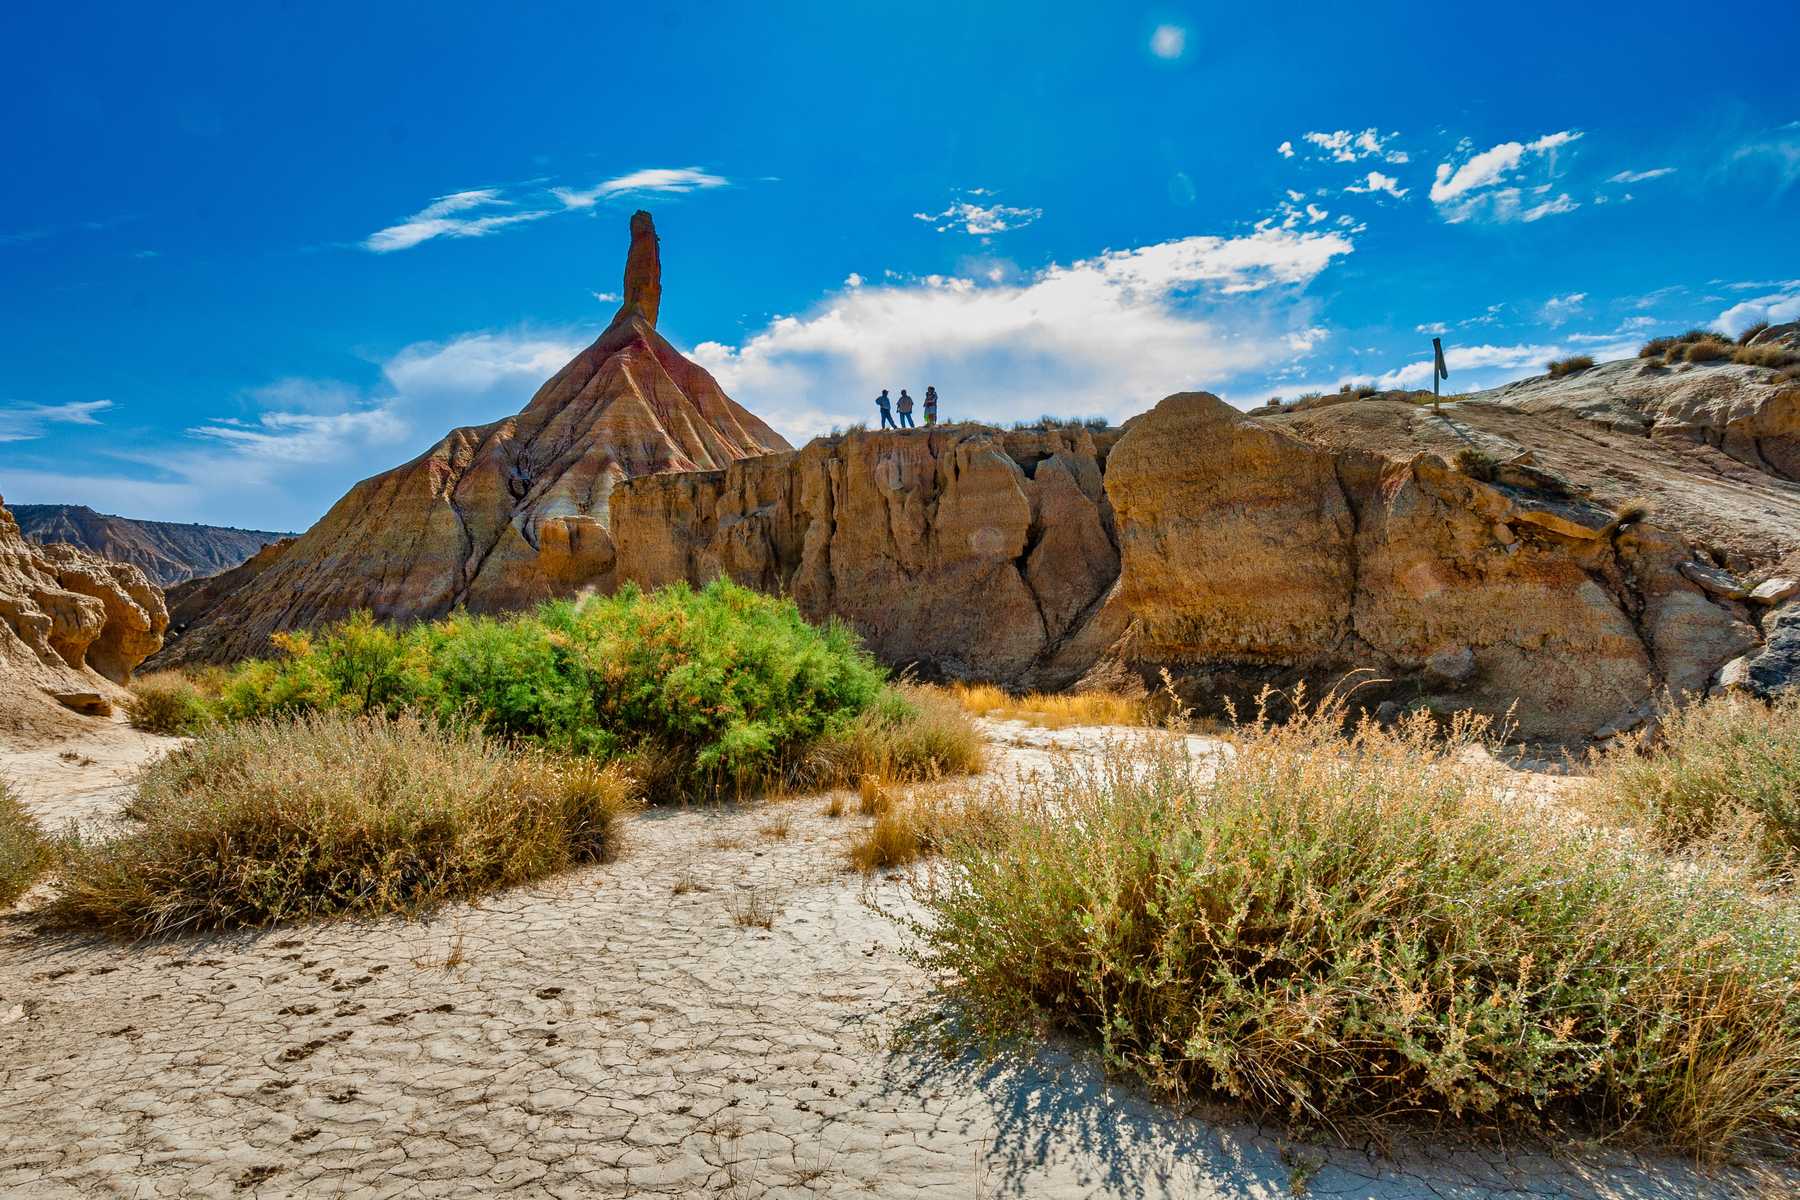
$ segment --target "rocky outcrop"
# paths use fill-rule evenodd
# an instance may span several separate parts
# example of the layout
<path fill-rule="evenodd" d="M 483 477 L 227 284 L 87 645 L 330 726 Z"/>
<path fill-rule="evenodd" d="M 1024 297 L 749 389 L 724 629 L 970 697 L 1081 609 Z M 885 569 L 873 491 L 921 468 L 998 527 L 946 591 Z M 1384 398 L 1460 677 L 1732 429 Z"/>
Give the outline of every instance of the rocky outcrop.
<path fill-rule="evenodd" d="M 892 665 L 917 664 L 930 675 L 1006 680 L 1023 686 L 1058 687 L 1073 682 L 1122 629 L 1106 603 L 1119 573 L 1116 531 L 1102 476 L 1115 432 L 1081 430 L 997 431 L 972 425 L 909 433 L 869 433 L 815 440 L 800 451 L 746 460 L 716 472 L 663 475 L 632 480 L 616 489 L 611 513 L 619 558 L 606 587 L 631 581 L 647 587 L 725 575 L 751 587 L 791 595 L 809 619 L 840 618 L 855 628 L 876 655 Z"/>
<path fill-rule="evenodd" d="M 659 247 L 650 215 L 633 215 L 622 306 L 599 338 L 542 386 L 520 414 L 488 425 L 457 429 L 412 462 L 357 484 L 320 522 L 191 623 L 158 659 L 158 665 L 228 660 L 264 652 L 274 631 L 321 625 L 367 608 L 386 620 L 435 618 L 453 609 L 505 611 L 578 590 L 612 574 L 616 549 L 609 516 L 613 489 L 623 480 L 649 474 L 716 469 L 741 458 L 788 448 L 781 436 L 724 394 L 709 373 L 681 356 L 654 328 L 661 297 Z"/>
<path fill-rule="evenodd" d="M 235 528 L 134 519 L 99 513 L 83 505 L 12 505 L 12 512 L 26 538 L 44 544 L 67 543 L 109 560 L 136 565 L 153 584 L 166 588 L 190 579 L 212 575 L 236 567 L 268 544 L 293 535 Z"/>
<path fill-rule="evenodd" d="M 48 697 L 80 711 L 105 712 L 135 668 L 160 645 L 167 618 L 161 593 L 136 567 L 103 560 L 69 545 L 41 546 L 24 538 L 9 511 L 0 506 L 0 688 L 11 705 Z"/>

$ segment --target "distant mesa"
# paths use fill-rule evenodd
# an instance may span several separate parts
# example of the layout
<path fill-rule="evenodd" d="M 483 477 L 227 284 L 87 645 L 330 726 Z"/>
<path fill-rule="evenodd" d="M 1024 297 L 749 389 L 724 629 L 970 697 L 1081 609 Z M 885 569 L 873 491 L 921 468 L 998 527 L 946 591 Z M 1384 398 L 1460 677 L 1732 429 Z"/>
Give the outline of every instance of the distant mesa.
<path fill-rule="evenodd" d="M 10 508 L 25 538 L 40 544 L 67 543 L 110 560 L 137 566 L 151 582 L 166 588 L 190 579 L 213 575 L 237 566 L 271 543 L 294 535 L 288 533 L 137 519 L 100 513 L 82 504 L 19 504 Z"/>
<path fill-rule="evenodd" d="M 645 475 L 715 469 L 744 458 L 789 448 L 782 436 L 725 394 L 709 373 L 684 357 L 655 330 L 662 297 L 660 246 L 652 216 L 642 210 L 632 215 L 621 305 L 606 331 L 541 387 L 519 414 L 487 425 L 455 429 L 419 458 L 355 485 L 311 530 L 210 599 L 189 588 L 179 600 L 178 631 L 156 665 L 230 660 L 267 651 L 271 633 L 330 622 L 365 608 L 390 621 L 432 618 L 458 608 L 484 613 L 511 610 L 586 587 L 609 588 L 616 556 L 610 520 L 611 493 L 622 481 Z"/>

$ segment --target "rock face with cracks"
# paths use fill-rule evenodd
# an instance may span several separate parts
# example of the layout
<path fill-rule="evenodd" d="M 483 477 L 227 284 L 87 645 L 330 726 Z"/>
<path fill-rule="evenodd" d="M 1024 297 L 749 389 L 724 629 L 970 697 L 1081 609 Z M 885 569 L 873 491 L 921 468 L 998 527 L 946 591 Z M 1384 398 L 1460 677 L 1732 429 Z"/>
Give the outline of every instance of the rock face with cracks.
<path fill-rule="evenodd" d="M 366 608 L 382 619 L 429 619 L 459 608 L 480 612 L 507 611 L 572 592 L 610 574 L 616 550 L 609 515 L 612 491 L 623 480 L 640 475 L 714 469 L 741 458 L 788 448 L 782 437 L 724 393 L 709 373 L 680 355 L 655 329 L 661 294 L 659 248 L 651 216 L 643 211 L 633 215 L 622 306 L 601 336 L 540 388 L 522 413 L 488 425 L 454 430 L 416 460 L 355 485 L 314 527 L 191 622 L 157 665 L 229 660 L 268 652 L 271 633 L 318 626 Z"/>
<path fill-rule="evenodd" d="M 67 544 L 44 546 L 25 540 L 10 512 L 0 506 L 0 691 L 5 691 L 8 707 L 57 701 L 78 711 L 105 713 L 135 668 L 159 647 L 168 621 L 161 592 L 134 566 L 106 561 Z"/>

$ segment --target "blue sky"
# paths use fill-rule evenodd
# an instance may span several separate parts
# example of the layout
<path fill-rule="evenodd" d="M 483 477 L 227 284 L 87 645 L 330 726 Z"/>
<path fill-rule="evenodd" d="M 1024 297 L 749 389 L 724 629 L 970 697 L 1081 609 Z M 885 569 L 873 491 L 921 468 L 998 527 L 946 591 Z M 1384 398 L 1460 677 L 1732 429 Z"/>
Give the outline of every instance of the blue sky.
<path fill-rule="evenodd" d="M 1209 388 L 1244 406 L 1353 379 L 1423 384 L 1431 330 L 1443 330 L 1456 389 L 1533 374 L 1556 352 L 1629 353 L 1647 333 L 1800 316 L 1800 76 L 1775 64 L 1800 35 L 1800 8 L 1773 4 L 1722 31 L 1678 5 L 1244 5 L 940 4 L 906 4 L 9 6 L 0 17 L 0 156 L 0 490 L 10 502 L 72 501 L 139 517 L 304 528 L 357 479 L 413 457 L 452 427 L 509 415 L 613 313 L 631 209 L 651 208 L 664 241 L 663 331 L 793 440 L 871 416 L 875 389 L 937 385 L 947 416 L 1010 420 L 1044 413 L 1130 415 L 1176 389 Z"/>

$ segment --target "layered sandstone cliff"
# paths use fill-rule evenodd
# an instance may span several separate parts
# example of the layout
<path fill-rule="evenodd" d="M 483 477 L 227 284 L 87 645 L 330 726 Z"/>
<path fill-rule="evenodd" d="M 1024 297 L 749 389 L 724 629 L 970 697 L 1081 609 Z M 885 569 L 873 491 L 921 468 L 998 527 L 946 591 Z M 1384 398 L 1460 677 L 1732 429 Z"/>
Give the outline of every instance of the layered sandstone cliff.
<path fill-rule="evenodd" d="M 129 681 L 132 671 L 160 645 L 167 618 L 161 593 L 136 567 L 104 560 L 68 545 L 41 546 L 24 538 L 10 512 L 0 506 L 0 727 L 31 718 L 34 709 L 49 707 L 53 701 L 77 710 L 105 713 L 122 694 L 119 686 Z"/>
<path fill-rule="evenodd" d="M 1505 714 L 1527 738 L 1603 735 L 1639 725 L 1665 694 L 1702 691 L 1735 678 L 1772 678 L 1800 654 L 1772 635 L 1800 622 L 1768 607 L 1790 594 L 1780 582 L 1800 550 L 1800 489 L 1786 473 L 1800 437 L 1795 391 L 1768 372 L 1741 366 L 1674 372 L 1631 361 L 1597 368 L 1576 384 L 1536 380 L 1441 408 L 1380 399 L 1250 417 L 1201 392 L 1171 397 L 1118 432 L 1002 432 L 975 427 L 848 435 L 712 472 L 631 481 L 615 492 L 612 521 L 622 551 L 605 583 L 700 581 L 718 574 L 793 596 L 809 617 L 848 619 L 886 662 L 1024 687 L 1062 687 L 1103 666 L 1154 683 L 1166 668 L 1201 709 L 1306 680 L 1317 691 L 1363 669 L 1362 699 Z"/>
<path fill-rule="evenodd" d="M 313 627 L 367 608 L 383 619 L 411 620 L 437 617 L 451 610 L 503 611 L 571 592 L 611 573 L 615 551 L 609 516 L 612 491 L 623 480 L 652 473 L 720 468 L 737 459 L 788 448 L 781 436 L 724 394 L 709 373 L 681 356 L 655 329 L 662 291 L 657 236 L 648 212 L 633 215 L 622 306 L 600 337 L 541 387 L 521 413 L 489 425 L 458 429 L 411 462 L 357 484 L 311 529 L 207 611 L 192 614 L 186 629 L 158 659 L 158 665 L 227 660 L 267 652 L 271 633 Z"/>

